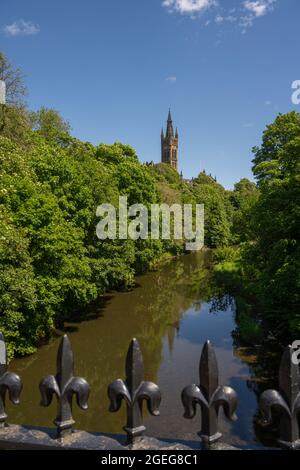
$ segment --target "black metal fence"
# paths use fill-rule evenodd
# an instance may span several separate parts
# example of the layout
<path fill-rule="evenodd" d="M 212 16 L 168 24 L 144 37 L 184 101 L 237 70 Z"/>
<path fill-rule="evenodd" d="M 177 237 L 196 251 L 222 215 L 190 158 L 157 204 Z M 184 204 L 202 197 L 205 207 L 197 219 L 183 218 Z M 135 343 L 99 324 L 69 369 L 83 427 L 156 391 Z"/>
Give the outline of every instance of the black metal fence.
<path fill-rule="evenodd" d="M 19 404 L 22 387 L 21 378 L 16 374 L 7 370 L 7 361 L 5 340 L 0 332 L 0 447 L 5 448 L 39 447 L 39 439 L 43 441 L 44 448 L 71 447 L 117 449 L 122 447 L 113 439 L 100 435 L 93 435 L 80 431 L 75 431 L 73 427 L 75 423 L 72 416 L 72 402 L 75 394 L 79 408 L 87 410 L 90 387 L 84 378 L 74 376 L 74 367 L 73 354 L 69 338 L 65 334 L 60 343 L 57 356 L 57 368 L 56 375 L 49 375 L 42 379 L 39 386 L 42 406 L 49 406 L 54 396 L 57 400 L 57 415 L 54 421 L 56 428 L 55 432 L 42 433 L 41 428 L 25 427 L 7 424 L 7 415 L 5 411 L 5 399 L 7 391 L 13 404 Z M 218 411 L 222 407 L 228 419 L 235 420 L 238 401 L 237 394 L 231 387 L 220 385 L 217 360 L 212 344 L 207 340 L 202 350 L 199 367 L 199 384 L 191 384 L 184 388 L 181 396 L 185 418 L 190 419 L 195 416 L 197 405 L 200 405 L 201 419 L 199 448 L 213 449 L 222 436 L 219 431 Z M 134 338 L 130 344 L 126 359 L 126 380 L 117 379 L 107 387 L 111 412 L 117 412 L 125 401 L 127 412 L 127 421 L 124 427 L 127 437 L 128 450 L 136 445 L 145 434 L 146 429 L 143 423 L 143 402 L 146 401 L 150 413 L 155 416 L 159 415 L 159 408 L 161 400 L 161 395 L 158 385 L 144 380 L 143 356 L 138 341 Z M 283 354 L 279 370 L 279 390 L 267 390 L 261 395 L 259 404 L 262 424 L 267 425 L 271 424 L 273 417 L 273 410 L 280 421 L 280 437 L 278 441 L 279 446 L 286 449 L 300 449 L 300 381 L 299 366 L 292 362 L 293 350 L 289 345 Z"/>

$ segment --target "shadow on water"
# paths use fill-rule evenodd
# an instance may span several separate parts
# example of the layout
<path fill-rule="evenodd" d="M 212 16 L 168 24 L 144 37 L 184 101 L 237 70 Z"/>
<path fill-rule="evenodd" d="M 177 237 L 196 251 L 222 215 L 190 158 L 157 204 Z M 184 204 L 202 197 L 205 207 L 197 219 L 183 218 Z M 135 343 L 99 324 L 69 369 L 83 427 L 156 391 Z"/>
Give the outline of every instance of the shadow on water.
<path fill-rule="evenodd" d="M 115 379 L 124 376 L 124 360 L 130 340 L 133 336 L 139 340 L 144 354 L 145 379 L 158 383 L 162 392 L 161 417 L 147 416 L 145 420 L 149 435 L 160 437 L 196 440 L 201 418 L 199 414 L 192 420 L 184 420 L 180 398 L 181 390 L 190 383 L 198 382 L 198 368 L 200 352 L 205 341 L 209 338 L 214 345 L 219 364 L 220 381 L 235 388 L 239 396 L 238 421 L 232 424 L 221 418 L 221 428 L 227 443 L 244 447 L 259 447 L 261 442 L 273 444 L 273 434 L 267 435 L 254 420 L 257 414 L 257 395 L 271 384 L 274 371 L 263 345 L 253 349 L 245 348 L 238 342 L 235 301 L 227 295 L 215 297 L 210 280 L 208 253 L 201 253 L 184 256 L 168 264 L 158 271 L 141 276 L 137 280 L 136 288 L 129 292 L 109 294 L 88 312 L 87 321 L 77 321 L 64 326 L 71 340 L 75 356 L 75 373 L 86 378 L 92 387 L 88 412 L 83 412 L 74 407 L 74 416 L 77 428 L 108 433 L 115 432 L 120 433 L 125 421 L 125 407 L 117 414 L 108 413 L 107 385 Z M 54 420 L 56 409 L 55 403 L 48 408 L 39 407 L 38 383 L 43 376 L 55 372 L 56 354 L 59 340 L 57 336 L 32 356 L 12 361 L 10 368 L 22 376 L 24 387 L 22 395 L 22 404 L 18 407 L 7 406 L 10 421 L 15 423 L 48 426 Z M 278 367 L 278 356 L 276 358 L 276 372 Z"/>

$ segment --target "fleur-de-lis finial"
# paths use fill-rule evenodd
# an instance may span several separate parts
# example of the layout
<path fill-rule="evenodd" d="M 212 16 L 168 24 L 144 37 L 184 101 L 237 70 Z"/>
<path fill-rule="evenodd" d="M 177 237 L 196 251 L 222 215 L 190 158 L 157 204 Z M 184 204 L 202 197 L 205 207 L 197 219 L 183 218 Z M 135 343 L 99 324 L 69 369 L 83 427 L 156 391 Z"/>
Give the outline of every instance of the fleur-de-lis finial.
<path fill-rule="evenodd" d="M 148 409 L 151 414 L 155 416 L 159 415 L 159 407 L 161 400 L 161 394 L 157 385 L 151 382 L 144 381 L 144 370 L 142 353 L 138 341 L 133 339 L 129 347 L 126 359 L 126 378 L 125 382 L 120 379 L 114 381 L 108 388 L 108 394 L 110 401 L 110 411 L 115 412 L 119 410 L 122 403 L 122 399 L 126 400 L 127 408 L 127 423 L 124 428 L 128 437 L 128 443 L 132 444 L 135 438 L 142 435 L 146 429 L 143 423 L 143 414 L 142 412 L 143 400 L 147 400 Z"/>
<path fill-rule="evenodd" d="M 20 394 L 22 390 L 22 383 L 20 377 L 16 374 L 12 372 L 7 372 L 7 354 L 5 341 L 2 332 L 0 332 L 0 428 L 3 428 L 5 425 L 7 417 L 5 410 L 5 400 L 6 392 L 9 391 L 9 397 L 12 403 L 16 405 L 20 403 Z"/>
<path fill-rule="evenodd" d="M 220 407 L 223 407 L 225 414 L 228 419 L 235 420 L 236 418 L 235 412 L 237 407 L 237 397 L 236 393 L 232 388 L 225 386 L 219 386 L 218 379 L 218 367 L 215 353 L 211 344 L 208 340 L 204 346 L 201 354 L 199 370 L 200 382 L 199 386 L 194 384 L 186 387 L 182 392 L 182 402 L 185 410 L 184 417 L 190 419 L 194 417 L 196 413 L 196 405 L 199 404 L 201 408 L 201 429 L 200 433 L 203 445 L 207 446 L 219 440 L 222 436 L 218 429 L 218 412 Z"/>
<path fill-rule="evenodd" d="M 57 357 L 57 372 L 55 376 L 50 375 L 41 380 L 40 384 L 41 400 L 41 406 L 50 406 L 54 393 L 57 397 L 58 407 L 57 416 L 54 422 L 57 425 L 58 437 L 64 437 L 72 432 L 72 427 L 74 423 L 72 416 L 72 403 L 73 395 L 76 395 L 78 405 L 81 409 L 86 410 L 88 406 L 87 404 L 90 388 L 85 379 L 73 376 L 74 361 L 70 342 L 66 334 L 64 335 L 59 346 Z"/>
<path fill-rule="evenodd" d="M 300 380 L 299 365 L 293 363 L 292 357 L 294 352 L 291 346 L 288 346 L 282 356 L 279 372 L 279 392 L 275 390 L 268 390 L 263 393 L 260 399 L 260 410 L 263 418 L 262 425 L 269 425 L 272 421 L 272 411 L 276 409 L 280 414 L 280 436 L 278 442 L 281 447 L 291 449 L 300 448 L 299 420 L 300 410 Z"/>

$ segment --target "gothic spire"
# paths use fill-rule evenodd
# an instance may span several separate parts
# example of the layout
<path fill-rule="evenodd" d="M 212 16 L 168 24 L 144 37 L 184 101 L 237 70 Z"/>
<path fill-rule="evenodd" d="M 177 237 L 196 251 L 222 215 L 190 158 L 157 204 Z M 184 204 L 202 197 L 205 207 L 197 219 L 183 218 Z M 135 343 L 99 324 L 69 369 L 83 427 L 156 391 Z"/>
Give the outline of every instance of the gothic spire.
<path fill-rule="evenodd" d="M 169 109 L 166 132 L 164 134 L 164 128 L 162 129 L 161 134 L 161 162 L 166 163 L 173 167 L 174 169 L 178 171 L 178 131 L 176 127 L 176 138 L 174 135 L 174 131 L 172 119 L 171 110 Z"/>
<path fill-rule="evenodd" d="M 169 111 L 167 125 L 166 137 L 174 137 L 174 132 L 173 128 L 171 112 L 169 108 Z"/>

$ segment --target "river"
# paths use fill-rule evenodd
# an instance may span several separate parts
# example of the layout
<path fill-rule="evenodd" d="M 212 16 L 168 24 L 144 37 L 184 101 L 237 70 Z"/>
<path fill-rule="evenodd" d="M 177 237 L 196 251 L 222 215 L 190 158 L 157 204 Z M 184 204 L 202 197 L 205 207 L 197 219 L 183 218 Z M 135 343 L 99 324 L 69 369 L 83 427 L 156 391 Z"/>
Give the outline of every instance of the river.
<path fill-rule="evenodd" d="M 198 383 L 198 365 L 202 346 L 207 339 L 212 340 L 218 360 L 221 384 L 232 386 L 239 395 L 238 420 L 231 424 L 221 415 L 221 429 L 226 443 L 243 447 L 261 447 L 262 433 L 254 423 L 257 410 L 256 379 L 252 369 L 256 360 L 255 351 L 236 346 L 233 333 L 236 328 L 234 299 L 223 298 L 227 302 L 217 302 L 205 299 L 205 275 L 206 253 L 200 253 L 183 256 L 158 270 L 136 278 L 136 287 L 130 292 L 108 294 L 99 305 L 90 312 L 87 321 L 66 324 L 66 330 L 71 340 L 75 358 L 75 375 L 85 377 L 91 386 L 91 392 L 88 411 L 84 412 L 74 405 L 74 416 L 77 428 L 91 431 L 120 433 L 125 422 L 125 405 L 119 413 L 108 413 L 107 385 L 117 378 L 124 378 L 124 362 L 130 339 L 136 337 L 139 341 L 144 355 L 145 378 L 159 384 L 163 397 L 159 417 L 146 416 L 145 422 L 148 435 L 164 438 L 197 440 L 200 418 L 199 411 L 193 420 L 184 419 L 180 397 L 182 389 L 190 383 Z M 48 408 L 41 408 L 38 385 L 43 376 L 55 373 L 55 363 L 59 338 L 54 338 L 48 344 L 41 347 L 36 354 L 22 359 L 14 359 L 9 368 L 21 375 L 24 384 L 21 406 L 6 405 L 11 423 L 51 426 L 57 409 L 55 402 Z"/>

